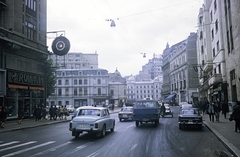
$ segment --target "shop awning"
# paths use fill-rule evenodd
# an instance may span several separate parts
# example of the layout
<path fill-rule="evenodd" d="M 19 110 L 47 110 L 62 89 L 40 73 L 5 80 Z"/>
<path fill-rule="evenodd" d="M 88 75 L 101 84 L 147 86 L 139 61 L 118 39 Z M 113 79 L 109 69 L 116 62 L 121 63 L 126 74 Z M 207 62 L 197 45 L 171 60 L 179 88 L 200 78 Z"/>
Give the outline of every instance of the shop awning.
<path fill-rule="evenodd" d="M 170 99 L 176 95 L 177 94 L 172 94 L 168 96 L 167 95 L 166 99 Z"/>

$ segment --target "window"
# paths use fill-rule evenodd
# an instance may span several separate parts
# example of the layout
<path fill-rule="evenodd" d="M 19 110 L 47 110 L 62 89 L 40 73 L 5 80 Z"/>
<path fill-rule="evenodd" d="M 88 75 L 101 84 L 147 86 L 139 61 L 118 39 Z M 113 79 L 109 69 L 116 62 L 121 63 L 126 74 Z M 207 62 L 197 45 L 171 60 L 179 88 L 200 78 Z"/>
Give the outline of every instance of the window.
<path fill-rule="evenodd" d="M 110 95 L 113 96 L 114 96 L 114 90 L 111 89 L 110 91 Z"/>
<path fill-rule="evenodd" d="M 30 9 L 34 11 L 36 11 L 36 0 L 25 0 L 25 5 Z"/>
<path fill-rule="evenodd" d="M 204 38 L 203 37 L 203 34 L 201 30 L 200 32 L 200 39 Z"/>
<path fill-rule="evenodd" d="M 210 13 L 210 19 L 212 23 L 213 18 L 212 11 Z"/>
<path fill-rule="evenodd" d="M 235 49 L 234 48 L 234 45 L 233 38 L 232 25 L 230 28 L 230 38 L 231 46 L 231 50 Z"/>
<path fill-rule="evenodd" d="M 74 96 L 77 96 L 77 88 L 74 88 Z"/>
<path fill-rule="evenodd" d="M 212 52 L 213 50 L 213 56 L 214 58 L 216 54 L 215 53 L 215 48 L 213 48 Z"/>
<path fill-rule="evenodd" d="M 69 85 L 69 80 L 65 80 L 65 85 Z"/>
<path fill-rule="evenodd" d="M 218 30 L 218 20 L 216 20 L 215 25 L 215 29 L 217 33 Z"/>
<path fill-rule="evenodd" d="M 34 24 L 27 21 L 25 23 L 26 31 L 27 35 L 26 33 L 27 38 L 32 40 L 36 40 L 36 26 Z"/>
<path fill-rule="evenodd" d="M 62 85 L 62 80 L 58 80 L 58 85 Z"/>
<path fill-rule="evenodd" d="M 84 85 L 87 85 L 87 79 L 84 79 Z"/>
<path fill-rule="evenodd" d="M 231 70 L 233 71 L 230 71 L 230 78 L 231 82 L 233 80 L 235 80 L 235 69 Z"/>
<path fill-rule="evenodd" d="M 216 45 L 217 49 L 217 53 L 220 49 L 219 46 L 219 42 L 218 40 Z"/>
<path fill-rule="evenodd" d="M 101 88 L 98 88 L 98 95 L 101 95 Z"/>
<path fill-rule="evenodd" d="M 66 88 L 65 91 L 66 96 L 69 96 L 69 88 Z"/>
<path fill-rule="evenodd" d="M 221 73 L 221 63 L 220 65 L 219 63 L 218 68 L 219 73 Z"/>
<path fill-rule="evenodd" d="M 101 84 L 101 79 L 98 79 L 98 84 Z"/>
<path fill-rule="evenodd" d="M 88 93 L 88 91 L 86 87 L 84 89 L 84 95 L 87 95 Z"/>
<path fill-rule="evenodd" d="M 75 78 L 74 82 L 74 85 L 77 85 L 77 80 Z"/>
<path fill-rule="evenodd" d="M 83 95 L 83 91 L 82 88 L 79 88 L 79 95 L 82 96 Z"/>
<path fill-rule="evenodd" d="M 217 4 L 216 0 L 214 2 L 214 11 L 218 10 L 217 9 Z"/>
<path fill-rule="evenodd" d="M 80 78 L 79 82 L 79 85 L 82 85 L 82 80 Z"/>
<path fill-rule="evenodd" d="M 214 38 L 214 30 L 213 28 L 211 32 L 212 37 L 212 41 Z"/>
<path fill-rule="evenodd" d="M 58 95 L 61 96 L 62 94 L 62 90 L 60 89 L 58 89 Z"/>
<path fill-rule="evenodd" d="M 201 48 L 201 52 L 203 55 L 204 51 L 204 46 L 202 44 Z"/>

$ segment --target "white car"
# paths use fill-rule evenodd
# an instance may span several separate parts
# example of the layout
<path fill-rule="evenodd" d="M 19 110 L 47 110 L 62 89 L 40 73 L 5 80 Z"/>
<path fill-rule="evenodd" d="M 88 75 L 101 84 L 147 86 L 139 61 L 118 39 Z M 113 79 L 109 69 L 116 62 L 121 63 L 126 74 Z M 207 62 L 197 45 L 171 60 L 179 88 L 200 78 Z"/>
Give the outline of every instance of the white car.
<path fill-rule="evenodd" d="M 103 107 L 84 106 L 76 109 L 74 118 L 71 121 L 69 125 L 69 130 L 72 132 L 72 136 L 75 136 L 75 138 L 79 137 L 80 133 L 86 132 L 91 133 L 96 133 L 97 136 L 103 137 L 106 135 L 106 131 L 109 130 L 112 132 L 114 132 L 115 124 L 115 119 L 110 117 L 110 115 L 108 109 L 104 107 Z"/>

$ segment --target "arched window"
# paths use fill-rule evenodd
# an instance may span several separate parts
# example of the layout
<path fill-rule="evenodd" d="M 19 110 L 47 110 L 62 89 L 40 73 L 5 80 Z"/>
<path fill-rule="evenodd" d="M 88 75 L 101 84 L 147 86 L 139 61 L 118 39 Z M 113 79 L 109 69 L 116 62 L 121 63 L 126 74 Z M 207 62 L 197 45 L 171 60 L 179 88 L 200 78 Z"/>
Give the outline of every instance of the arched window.
<path fill-rule="evenodd" d="M 101 79 L 98 79 L 98 84 L 101 84 Z"/>

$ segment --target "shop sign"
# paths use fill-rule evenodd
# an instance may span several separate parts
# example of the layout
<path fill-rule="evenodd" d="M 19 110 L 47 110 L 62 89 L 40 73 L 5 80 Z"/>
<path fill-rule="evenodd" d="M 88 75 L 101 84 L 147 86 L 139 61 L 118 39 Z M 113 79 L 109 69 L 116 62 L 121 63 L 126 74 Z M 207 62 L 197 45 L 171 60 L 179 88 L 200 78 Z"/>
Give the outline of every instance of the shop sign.
<path fill-rule="evenodd" d="M 42 76 L 28 73 L 15 71 L 8 71 L 8 83 L 10 83 L 26 85 L 43 86 L 44 84 L 44 78 Z"/>

